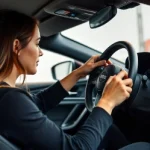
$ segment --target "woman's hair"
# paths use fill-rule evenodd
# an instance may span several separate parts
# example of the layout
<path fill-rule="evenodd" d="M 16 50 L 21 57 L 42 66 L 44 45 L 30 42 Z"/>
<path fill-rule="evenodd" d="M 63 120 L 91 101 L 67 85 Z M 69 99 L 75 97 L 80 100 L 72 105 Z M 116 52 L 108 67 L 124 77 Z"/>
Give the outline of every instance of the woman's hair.
<path fill-rule="evenodd" d="M 21 45 L 21 49 L 26 47 L 32 38 L 33 35 L 35 30 L 36 25 L 38 25 L 38 21 L 34 18 L 18 12 L 11 10 L 0 10 L 0 76 L 2 79 L 2 80 L 9 76 L 12 71 L 13 67 L 13 64 L 15 64 L 19 72 L 19 73 L 24 75 L 22 84 L 24 84 L 24 83 L 26 76 L 26 72 L 22 65 L 21 64 L 18 59 L 18 53 L 17 55 L 14 51 L 13 53 L 13 43 L 15 39 L 18 39 Z"/>

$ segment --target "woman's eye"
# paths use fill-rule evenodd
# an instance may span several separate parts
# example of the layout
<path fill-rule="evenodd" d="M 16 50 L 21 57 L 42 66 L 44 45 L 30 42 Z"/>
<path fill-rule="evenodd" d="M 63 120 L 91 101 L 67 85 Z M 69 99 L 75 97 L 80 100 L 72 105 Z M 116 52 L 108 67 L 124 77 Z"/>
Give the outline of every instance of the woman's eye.
<path fill-rule="evenodd" d="M 39 42 L 38 44 L 35 45 L 39 46 Z"/>

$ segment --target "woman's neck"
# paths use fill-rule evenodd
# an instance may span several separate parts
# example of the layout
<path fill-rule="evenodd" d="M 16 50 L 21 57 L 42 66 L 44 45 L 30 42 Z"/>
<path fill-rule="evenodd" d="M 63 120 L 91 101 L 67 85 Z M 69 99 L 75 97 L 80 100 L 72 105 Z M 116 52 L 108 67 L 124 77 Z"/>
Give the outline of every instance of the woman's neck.
<path fill-rule="evenodd" d="M 18 77 L 19 76 L 18 73 L 16 66 L 14 64 L 12 71 L 9 76 L 2 80 L 3 81 L 10 85 L 11 87 L 15 87 L 15 84 Z M 0 79 L 0 81 L 1 81 L 1 80 Z"/>

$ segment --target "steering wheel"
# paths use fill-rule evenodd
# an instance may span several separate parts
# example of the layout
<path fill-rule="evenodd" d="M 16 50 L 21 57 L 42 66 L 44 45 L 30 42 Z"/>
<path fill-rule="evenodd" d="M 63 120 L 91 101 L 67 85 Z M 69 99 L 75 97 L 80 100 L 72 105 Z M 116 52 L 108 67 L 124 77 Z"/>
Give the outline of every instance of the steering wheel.
<path fill-rule="evenodd" d="M 110 76 L 113 76 L 117 74 L 122 70 L 120 67 L 113 65 L 109 65 L 105 67 L 104 66 L 100 67 L 97 68 L 90 73 L 89 78 L 86 85 L 85 96 L 85 104 L 88 111 L 92 112 L 93 109 L 99 100 L 102 94 L 106 83 Z M 138 60 L 136 52 L 134 50 L 130 44 L 124 41 L 120 41 L 115 43 L 110 46 L 103 52 L 98 61 L 103 60 L 107 60 L 117 51 L 123 48 L 124 48 L 127 50 L 129 59 L 129 69 L 128 76 L 133 80 L 133 84 L 134 84 L 138 68 Z M 94 87 L 96 90 L 96 97 L 94 102 L 92 94 Z"/>

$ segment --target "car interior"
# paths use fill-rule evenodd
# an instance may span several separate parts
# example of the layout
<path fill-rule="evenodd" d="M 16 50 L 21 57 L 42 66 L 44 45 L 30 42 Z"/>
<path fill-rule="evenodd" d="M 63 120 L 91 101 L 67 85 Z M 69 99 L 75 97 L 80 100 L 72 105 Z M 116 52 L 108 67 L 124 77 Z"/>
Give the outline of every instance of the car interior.
<path fill-rule="evenodd" d="M 145 52 L 137 54 L 132 48 L 132 44 L 123 41 L 119 41 L 108 46 L 108 48 L 101 54 L 100 59 L 111 59 L 114 65 L 99 68 L 93 71 L 89 76 L 78 81 L 76 85 L 71 90 L 68 97 L 64 98 L 57 107 L 49 111 L 46 115 L 60 127 L 65 132 L 72 135 L 75 134 L 87 118 L 101 95 L 106 82 L 109 77 L 118 73 L 123 67 L 129 72 L 129 76 L 133 79 L 134 84 L 131 96 L 127 102 L 122 104 L 115 109 L 112 115 L 115 123 L 131 143 L 141 141 L 150 142 L 150 129 L 149 131 L 150 122 L 149 118 L 150 114 L 150 95 L 148 95 L 150 91 L 150 75 L 149 66 L 144 64 L 150 59 L 150 56 Z M 52 75 L 55 80 L 54 82 L 32 83 L 28 84 L 31 93 L 34 94 L 54 84 L 59 78 L 60 72 L 58 67 L 67 67 L 66 75 L 75 69 L 79 67 L 93 55 L 100 54 L 96 50 L 68 38 L 62 35 L 61 32 L 68 29 L 89 21 L 91 28 L 97 28 L 107 23 L 117 15 L 117 9 L 123 9 L 121 10 L 131 9 L 143 3 L 149 4 L 150 2 L 146 1 L 137 1 L 111 0 L 69 0 L 32 0 L 28 1 L 26 0 L 22 1 L 18 0 L 0 0 L 0 9 L 10 9 L 18 11 L 37 18 L 40 22 L 39 28 L 41 35 L 40 47 L 47 50 L 72 58 L 74 61 L 67 61 L 57 64 L 52 67 Z M 0 150 L 18 150 L 22 148 L 15 144 L 11 140 L 7 140 L 1 134 L 0 139 Z M 128 57 L 124 63 L 110 57 L 121 48 L 125 48 L 128 53 Z"/>

